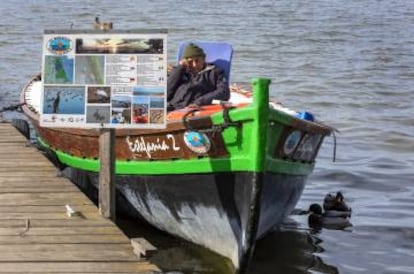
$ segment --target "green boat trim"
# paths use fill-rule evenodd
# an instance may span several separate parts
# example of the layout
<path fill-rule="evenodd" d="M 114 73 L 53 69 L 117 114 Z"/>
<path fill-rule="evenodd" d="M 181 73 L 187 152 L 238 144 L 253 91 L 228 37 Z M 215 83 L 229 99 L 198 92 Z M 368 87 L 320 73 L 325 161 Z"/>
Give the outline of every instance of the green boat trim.
<path fill-rule="evenodd" d="M 182 160 L 132 161 L 116 161 L 116 174 L 141 175 L 157 175 L 180 174 L 224 172 L 238 172 L 249 171 L 254 172 L 257 170 L 250 169 L 251 161 L 245 157 L 241 158 L 217 158 L 213 159 L 209 158 Z M 309 164 L 268 158 L 266 161 L 265 170 L 275 173 L 297 175 L 309 175 L 313 170 L 315 164 Z M 100 163 L 99 159 L 93 159 L 81 158 L 67 154 L 61 151 L 52 150 L 56 153 L 58 160 L 62 163 L 72 167 L 88 171 L 99 172 L 100 167 Z M 46 149 L 52 149 L 39 138 L 38 139 L 39 144 Z"/>

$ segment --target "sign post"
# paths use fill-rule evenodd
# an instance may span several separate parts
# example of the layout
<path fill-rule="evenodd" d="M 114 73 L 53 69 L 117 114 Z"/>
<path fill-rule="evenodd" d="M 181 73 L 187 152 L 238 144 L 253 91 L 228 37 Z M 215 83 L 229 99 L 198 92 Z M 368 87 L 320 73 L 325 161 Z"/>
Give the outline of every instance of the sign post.
<path fill-rule="evenodd" d="M 113 129 L 105 128 L 100 130 L 99 143 L 99 156 L 100 162 L 99 185 L 99 211 L 101 215 L 114 221 L 116 220 L 116 202 L 115 175 L 115 130 Z"/>

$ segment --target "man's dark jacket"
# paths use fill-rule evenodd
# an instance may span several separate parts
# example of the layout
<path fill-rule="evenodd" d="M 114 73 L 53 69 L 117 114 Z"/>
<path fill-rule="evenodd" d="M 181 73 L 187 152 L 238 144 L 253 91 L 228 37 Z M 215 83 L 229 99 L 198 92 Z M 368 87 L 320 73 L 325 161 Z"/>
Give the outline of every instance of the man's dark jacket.
<path fill-rule="evenodd" d="M 227 101 L 230 97 L 229 85 L 227 79 L 225 78 L 223 70 L 211 64 L 208 64 L 203 70 L 196 74 L 192 74 L 186 70 L 186 68 L 180 65 L 174 68 L 168 78 L 167 87 L 167 97 L 168 103 L 167 110 L 169 111 L 186 107 L 190 104 L 203 105 L 211 104 L 212 100 L 220 100 Z"/>

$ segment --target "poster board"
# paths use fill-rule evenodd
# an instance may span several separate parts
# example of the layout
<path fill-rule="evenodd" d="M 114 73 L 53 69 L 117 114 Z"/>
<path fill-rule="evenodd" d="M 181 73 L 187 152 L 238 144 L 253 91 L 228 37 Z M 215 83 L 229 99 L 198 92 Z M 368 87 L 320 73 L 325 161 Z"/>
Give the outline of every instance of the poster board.
<path fill-rule="evenodd" d="M 40 124 L 43 127 L 55 127 L 106 128 L 166 128 L 167 44 L 167 30 L 157 30 L 113 31 L 107 32 L 99 31 L 53 30 L 47 30 L 44 34 L 43 47 L 42 82 Z"/>

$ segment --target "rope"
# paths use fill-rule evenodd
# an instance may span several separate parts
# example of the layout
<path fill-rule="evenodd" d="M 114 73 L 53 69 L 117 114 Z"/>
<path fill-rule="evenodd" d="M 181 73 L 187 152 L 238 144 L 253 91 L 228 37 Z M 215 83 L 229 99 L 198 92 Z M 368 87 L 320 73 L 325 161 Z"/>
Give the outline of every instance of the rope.
<path fill-rule="evenodd" d="M 336 139 L 335 131 L 332 131 L 333 139 L 334 143 L 333 152 L 333 162 L 337 161 L 336 160 L 336 150 L 337 146 Z"/>
<path fill-rule="evenodd" d="M 230 110 L 234 108 L 235 107 L 226 107 L 224 103 L 220 103 L 223 109 L 223 124 L 219 125 L 213 125 L 209 128 L 205 129 L 195 129 L 189 124 L 188 119 L 189 115 L 194 113 L 195 112 L 200 110 L 202 108 L 197 108 L 189 110 L 188 112 L 184 114 L 183 119 L 183 123 L 186 130 L 192 130 L 203 133 L 213 133 L 213 135 L 217 133 L 220 133 L 225 129 L 231 126 L 238 128 L 241 128 L 241 122 L 234 122 L 230 119 L 229 112 Z M 239 133 L 238 136 L 239 138 Z"/>
<path fill-rule="evenodd" d="M 7 107 L 3 107 L 0 111 L 0 112 L 9 111 L 14 111 L 18 109 L 20 107 L 26 104 L 27 103 L 18 103 L 20 104 L 12 105 Z"/>

